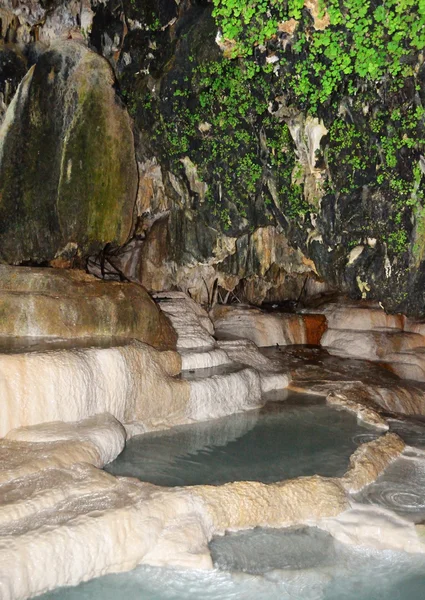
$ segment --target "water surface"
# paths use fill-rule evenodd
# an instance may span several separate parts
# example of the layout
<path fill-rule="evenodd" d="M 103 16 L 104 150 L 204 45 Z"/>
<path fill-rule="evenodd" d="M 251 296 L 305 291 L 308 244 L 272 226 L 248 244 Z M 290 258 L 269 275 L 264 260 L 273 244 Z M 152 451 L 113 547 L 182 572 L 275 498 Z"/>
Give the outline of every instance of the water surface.
<path fill-rule="evenodd" d="M 209 545 L 216 569 L 212 571 L 196 571 L 140 566 L 131 572 L 106 576 L 69 588 L 62 588 L 42 596 L 42 600 L 216 600 L 425 600 L 425 556 L 345 546 L 317 528 L 302 527 L 285 529 L 255 529 L 214 538 Z M 163 485 L 217 484 L 240 479 L 257 480 L 267 482 L 317 473 L 327 476 L 341 476 L 345 471 L 351 454 L 359 444 L 375 438 L 378 434 L 373 430 L 357 423 L 356 418 L 345 411 L 332 408 L 310 396 L 291 395 L 282 402 L 271 402 L 264 409 L 230 416 L 216 421 L 181 427 L 168 431 L 135 437 L 108 470 L 115 474 L 136 476 L 144 480 Z M 403 457 L 394 462 L 380 478 L 356 497 L 357 501 L 376 504 L 390 508 L 418 522 L 423 511 L 422 492 L 425 487 L 425 459 L 421 450 L 409 449 Z M 410 443 L 425 444 L 425 428 L 421 422 L 394 421 L 391 426 Z"/>
<path fill-rule="evenodd" d="M 217 484 L 240 480 L 254 480 L 268 483 L 286 479 L 317 474 L 325 476 L 342 476 L 348 468 L 349 458 L 358 445 L 377 436 L 376 431 L 357 423 L 356 417 L 345 411 L 332 408 L 316 397 L 296 395 L 283 402 L 268 403 L 264 409 L 237 414 L 213 421 L 184 426 L 163 432 L 146 434 L 131 438 L 122 454 L 106 469 L 116 475 L 135 476 L 144 481 L 166 486 Z"/>
<path fill-rule="evenodd" d="M 213 540 L 211 547 L 216 563 L 216 569 L 212 571 L 194 571 L 141 566 L 128 573 L 105 576 L 71 588 L 62 588 L 42 596 L 40 600 L 235 600 L 423 600 L 425 596 L 425 557 L 390 551 L 375 551 L 344 546 L 333 540 L 331 536 L 313 528 L 304 528 L 299 530 L 267 530 L 261 529 L 228 535 Z"/>

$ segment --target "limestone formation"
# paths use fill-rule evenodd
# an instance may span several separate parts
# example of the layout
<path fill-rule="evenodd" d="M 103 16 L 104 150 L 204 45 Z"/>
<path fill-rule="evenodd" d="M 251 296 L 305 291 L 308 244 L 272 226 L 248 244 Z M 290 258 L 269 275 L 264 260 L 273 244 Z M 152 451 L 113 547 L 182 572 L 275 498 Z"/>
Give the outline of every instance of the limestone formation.
<path fill-rule="evenodd" d="M 176 335 L 168 320 L 140 285 L 126 283 L 104 283 L 81 271 L 57 269 L 10 267 L 0 265 L 0 340 L 13 337 L 64 338 L 68 339 L 110 337 L 108 338 L 134 338 L 159 348 L 175 348 Z"/>
<path fill-rule="evenodd" d="M 425 382 L 425 345 L 421 345 L 421 346 L 394 353 L 385 354 L 385 365 L 387 365 L 389 369 L 401 378 L 421 382 Z"/>
<path fill-rule="evenodd" d="M 173 326 L 177 333 L 177 346 L 179 350 L 185 350 L 194 348 L 201 349 L 210 349 L 215 345 L 213 324 L 205 311 L 185 293 L 181 292 L 164 292 L 155 295 L 156 300 L 160 303 L 161 309 L 170 319 Z"/>
<path fill-rule="evenodd" d="M 187 409 L 189 402 L 189 383 L 171 377 L 180 371 L 180 359 L 176 353 L 170 351 L 162 353 L 143 343 L 134 341 L 122 345 L 107 347 L 54 350 L 9 354 L 0 354 L 0 386 L 2 401 L 2 418 L 0 422 L 0 435 L 4 435 L 13 428 L 51 421 L 73 421 L 83 419 L 98 413 L 108 412 L 124 423 L 140 419 L 148 429 L 165 427 L 188 420 Z"/>
<path fill-rule="evenodd" d="M 407 319 L 403 314 L 389 315 L 380 306 L 373 303 L 354 303 L 345 301 L 338 304 L 332 303 L 326 304 L 318 309 L 326 317 L 328 329 L 321 339 L 321 344 L 333 354 L 343 356 L 349 356 L 380 362 L 401 378 L 424 382 L 425 378 L 424 361 L 425 331 L 422 323 Z"/>
<path fill-rule="evenodd" d="M 241 305 L 216 305 L 211 314 L 217 336 L 222 339 L 244 337 L 252 341 L 258 346 L 268 346 L 298 344 L 318 344 L 326 327 L 326 319 L 321 315 L 307 315 L 292 313 L 262 311 L 251 306 Z"/>
<path fill-rule="evenodd" d="M 406 549 L 415 552 L 425 552 L 425 546 L 411 524 L 382 510 L 365 508 L 367 528 L 362 527 L 344 489 L 348 483 L 347 476 L 341 480 L 315 476 L 269 484 L 243 481 L 217 486 L 200 485 L 191 487 L 163 488 L 128 478 L 117 478 L 97 469 L 117 454 L 123 446 L 125 434 L 121 425 L 109 415 L 101 415 L 86 421 L 69 424 L 53 423 L 13 431 L 0 444 L 2 467 L 0 485 L 0 590 L 4 600 L 22 600 L 64 585 L 74 585 L 102 574 L 130 570 L 139 564 L 164 565 L 200 569 L 213 568 L 208 543 L 214 535 L 257 527 L 283 527 L 306 524 L 324 528 L 344 542 Z M 366 479 L 371 482 L 404 447 L 397 436 L 389 435 L 361 447 L 354 455 L 349 475 L 351 484 L 365 484 L 364 464 L 366 455 L 370 465 Z M 378 540 L 369 534 L 378 526 L 382 529 Z M 40 560 L 49 565 L 49 569 L 39 569 Z"/>
<path fill-rule="evenodd" d="M 383 331 L 360 331 L 337 329 L 328 329 L 321 340 L 322 345 L 332 353 L 344 356 L 350 356 L 374 361 L 385 360 L 386 356 L 399 352 L 405 352 L 423 346 L 424 342 L 424 338 L 418 334 L 402 332 L 397 330 Z"/>
<path fill-rule="evenodd" d="M 184 370 L 224 368 L 223 372 L 213 373 L 210 379 L 204 377 L 201 383 L 197 383 L 196 378 L 191 382 L 191 393 L 201 398 L 211 393 L 216 395 L 217 408 L 221 404 L 226 407 L 226 396 L 231 394 L 237 397 L 241 407 L 258 406 L 261 402 L 257 385 L 259 376 L 261 392 L 283 389 L 288 386 L 290 378 L 277 361 L 272 361 L 261 353 L 256 345 L 248 339 L 240 339 L 246 332 L 241 328 L 238 333 L 238 339 L 217 342 L 213 336 L 216 332 L 207 312 L 182 292 L 169 292 L 154 295 L 160 305 L 161 309 L 168 315 L 177 333 L 177 346 L 182 358 L 182 369 Z M 250 378 L 254 377 L 257 382 L 254 388 L 246 385 L 248 373 Z M 212 408 L 208 407 L 205 414 L 209 414 Z M 244 366 L 253 368 L 250 370 L 240 368 Z M 224 414 L 220 408 L 217 416 Z M 236 391 L 239 379 L 240 391 Z M 195 392 L 199 385 L 202 391 Z"/>
<path fill-rule="evenodd" d="M 387 420 L 383 417 L 375 410 L 358 402 L 354 402 L 353 400 L 349 400 L 341 391 L 327 393 L 326 400 L 327 404 L 342 408 L 356 415 L 359 420 L 380 430 L 388 431 L 389 427 Z"/>
<path fill-rule="evenodd" d="M 137 186 L 137 172 L 131 123 L 128 115 L 115 94 L 113 73 L 106 60 L 90 50 L 82 43 L 74 41 L 54 42 L 40 57 L 37 63 L 28 71 L 7 111 L 0 133 L 0 261 L 12 263 L 51 261 L 60 258 L 66 261 L 98 251 L 107 243 L 123 244 L 131 234 Z"/>
<path fill-rule="evenodd" d="M 63 586 L 146 565 L 212 570 L 211 537 L 254 528 L 318 527 L 345 544 L 425 554 L 423 529 L 387 508 L 361 505 L 359 491 L 376 482 L 393 462 L 403 469 L 413 452 L 395 433 L 377 434 L 400 426 L 401 415 L 425 416 L 425 323 L 407 317 L 425 317 L 424 138 L 425 79 L 423 17 L 415 3 L 366 3 L 360 20 L 349 2 L 323 6 L 321 0 L 246 3 L 197 0 L 1 0 L 0 19 L 0 599 L 23 600 Z M 262 407 L 271 392 L 288 389 L 314 395 L 374 428 L 352 456 L 343 477 L 312 476 L 266 484 L 255 481 L 230 481 L 223 485 L 162 487 L 127 477 L 114 477 L 101 469 L 120 454 L 131 436 L 214 419 Z M 224 445 L 248 428 L 247 416 L 219 437 Z M 418 450 L 419 466 L 422 471 L 425 454 Z M 197 453 L 199 438 L 188 449 Z"/>
<path fill-rule="evenodd" d="M 385 469 L 393 461 L 403 452 L 405 445 L 403 441 L 395 434 L 389 433 L 384 436 L 365 444 L 361 445 L 350 458 L 350 467 L 342 480 L 344 488 L 351 493 L 357 492 L 377 479 L 377 478 Z"/>
<path fill-rule="evenodd" d="M 6 492 L 4 485 L 16 480 L 26 477 L 36 477 L 38 473 L 44 469 L 63 469 L 79 463 L 87 463 L 100 468 L 118 456 L 124 447 L 126 438 L 125 429 L 111 414 L 103 413 L 75 423 L 65 424 L 59 421 L 32 427 L 21 427 L 10 431 L 6 438 L 0 440 L 1 463 L 0 480 L 2 491 Z M 7 505 L 7 494 L 4 498 Z M 34 513 L 39 508 L 33 508 Z"/>
<path fill-rule="evenodd" d="M 255 369 L 260 373 L 261 383 L 261 389 L 263 393 L 275 390 L 283 389 L 287 388 L 290 382 L 290 376 L 288 372 L 282 370 L 282 366 L 278 361 L 274 361 L 262 354 L 254 343 L 247 339 L 238 339 L 236 340 L 222 340 L 218 342 L 220 348 L 230 360 L 237 364 L 247 365 Z"/>

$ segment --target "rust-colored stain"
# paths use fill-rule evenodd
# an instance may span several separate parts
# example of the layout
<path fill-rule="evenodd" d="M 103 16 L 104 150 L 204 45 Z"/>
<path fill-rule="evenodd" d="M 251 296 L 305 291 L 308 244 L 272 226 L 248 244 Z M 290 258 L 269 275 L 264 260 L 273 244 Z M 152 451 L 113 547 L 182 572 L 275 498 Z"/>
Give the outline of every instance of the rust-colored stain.
<path fill-rule="evenodd" d="M 327 329 L 327 321 L 325 315 L 321 314 L 301 314 L 304 321 L 305 327 L 306 332 L 307 344 L 314 345 L 319 345 L 323 335 Z"/>
<path fill-rule="evenodd" d="M 394 374 L 396 374 L 391 364 L 390 363 L 380 362 L 375 363 L 380 367 Z"/>

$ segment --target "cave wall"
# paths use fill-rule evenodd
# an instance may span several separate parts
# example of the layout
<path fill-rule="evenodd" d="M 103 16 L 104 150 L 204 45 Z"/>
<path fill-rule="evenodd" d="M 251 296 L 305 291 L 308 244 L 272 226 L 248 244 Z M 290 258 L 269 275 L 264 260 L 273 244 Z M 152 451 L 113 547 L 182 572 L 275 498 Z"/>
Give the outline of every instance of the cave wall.
<path fill-rule="evenodd" d="M 352 0 L 327 3 L 326 11 L 312 0 L 265 5 L 253 2 L 254 14 L 225 2 L 159 0 L 99 0 L 90 2 L 5 2 L 0 56 L 13 52 L 13 77 L 0 70 L 0 90 L 5 105 L 19 78 L 15 73 L 42 59 L 42 50 L 58 38 L 76 39 L 107 59 L 114 73 L 117 94 L 132 117 L 139 179 L 131 239 L 126 243 L 108 233 L 104 251 L 90 256 L 89 269 L 101 276 L 139 280 L 151 290 L 180 287 L 202 302 L 236 297 L 256 304 L 297 299 L 304 289 L 314 293 L 335 288 L 354 297 L 380 300 L 387 310 L 424 315 L 423 154 L 425 77 L 421 27 L 424 17 L 419 6 L 408 0 L 401 13 L 395 2 L 357 4 Z M 30 11 L 19 11 L 26 3 Z M 82 254 L 91 253 L 85 245 Z"/>

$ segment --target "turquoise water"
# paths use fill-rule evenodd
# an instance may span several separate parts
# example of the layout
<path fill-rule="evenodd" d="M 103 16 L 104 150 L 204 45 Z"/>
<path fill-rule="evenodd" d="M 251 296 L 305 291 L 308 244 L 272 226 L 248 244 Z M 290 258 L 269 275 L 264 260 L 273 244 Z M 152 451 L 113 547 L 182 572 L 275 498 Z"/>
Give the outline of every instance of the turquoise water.
<path fill-rule="evenodd" d="M 284 529 L 258 529 L 230 534 L 212 540 L 210 547 L 215 567 L 214 571 L 194 571 L 141 566 L 128 573 L 108 575 L 71 588 L 62 588 L 42 596 L 42 600 L 354 600 L 425 600 L 425 556 L 344 546 L 326 533 L 315 528 Z M 375 431 L 358 424 L 351 414 L 333 409 L 306 396 L 296 396 L 283 403 L 271 403 L 264 409 L 229 417 L 212 422 L 181 427 L 171 431 L 135 437 L 108 470 L 116 475 L 131 475 L 161 485 L 215 484 L 240 479 L 258 480 L 267 482 L 317 473 L 338 477 L 345 472 L 350 455 L 358 445 L 377 436 Z M 394 463 L 378 481 L 363 492 L 356 500 L 386 506 L 418 521 L 423 510 L 422 493 L 425 483 L 424 457 L 414 451 Z M 425 442 L 424 425 L 393 422 L 393 427 L 410 442 L 422 446 Z"/>
<path fill-rule="evenodd" d="M 72 588 L 63 588 L 42 596 L 42 600 L 271 600 L 423 600 L 425 596 L 425 557 L 387 551 L 368 551 L 347 547 L 334 541 L 332 537 L 315 529 L 305 528 L 297 531 L 271 530 L 257 530 L 229 535 L 213 540 L 211 547 L 217 565 L 214 571 L 186 571 L 142 566 L 128 573 L 102 577 Z"/>
<path fill-rule="evenodd" d="M 268 483 L 285 479 L 316 474 L 327 476 L 342 476 L 347 469 L 350 456 L 359 444 L 377 436 L 375 430 L 359 425 L 355 417 L 345 411 L 339 411 L 317 402 L 311 403 L 311 397 L 303 396 L 296 399 L 302 404 L 280 403 L 270 403 L 262 410 L 238 414 L 214 421 L 175 428 L 168 431 L 138 436 L 130 440 L 122 454 L 106 469 L 116 475 L 134 476 L 144 481 L 166 486 L 206 484 L 219 484 L 239 480 L 256 480 Z"/>

